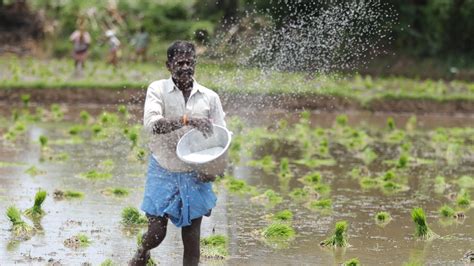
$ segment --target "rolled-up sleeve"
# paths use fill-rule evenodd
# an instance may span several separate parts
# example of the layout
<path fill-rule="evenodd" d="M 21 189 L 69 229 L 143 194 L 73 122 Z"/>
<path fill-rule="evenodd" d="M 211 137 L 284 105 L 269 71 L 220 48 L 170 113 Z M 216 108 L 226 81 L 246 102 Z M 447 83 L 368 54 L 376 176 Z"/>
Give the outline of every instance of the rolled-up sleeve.
<path fill-rule="evenodd" d="M 144 108 L 144 127 L 147 132 L 152 133 L 154 123 L 163 117 L 163 100 L 159 88 L 154 87 L 151 83 L 147 90 L 146 98 Z"/>
<path fill-rule="evenodd" d="M 226 127 L 225 117 L 225 113 L 223 110 L 222 105 L 220 99 L 218 95 L 215 95 L 215 97 L 213 97 L 213 101 L 211 103 L 210 114 L 210 118 L 213 123 L 221 126 Z"/>

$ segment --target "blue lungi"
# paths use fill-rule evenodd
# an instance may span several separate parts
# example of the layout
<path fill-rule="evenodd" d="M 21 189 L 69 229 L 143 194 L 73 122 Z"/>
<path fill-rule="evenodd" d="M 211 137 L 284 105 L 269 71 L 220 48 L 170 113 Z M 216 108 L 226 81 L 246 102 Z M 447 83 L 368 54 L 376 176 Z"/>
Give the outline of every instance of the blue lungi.
<path fill-rule="evenodd" d="M 215 207 L 217 199 L 212 189 L 212 182 L 205 183 L 198 180 L 197 176 L 197 172 L 172 172 L 160 166 L 154 157 L 150 156 L 148 168 L 143 202 L 141 208 L 146 214 L 156 216 L 164 217 L 165 215 L 178 227 L 190 226 L 192 220 L 210 214 L 211 209 Z"/>

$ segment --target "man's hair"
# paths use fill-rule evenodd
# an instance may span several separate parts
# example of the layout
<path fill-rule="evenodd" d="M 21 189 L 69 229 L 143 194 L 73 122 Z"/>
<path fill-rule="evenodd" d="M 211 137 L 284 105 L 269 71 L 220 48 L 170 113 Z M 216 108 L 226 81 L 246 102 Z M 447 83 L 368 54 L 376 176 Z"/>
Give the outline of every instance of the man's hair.
<path fill-rule="evenodd" d="M 190 53 L 194 56 L 196 55 L 195 50 L 195 46 L 193 43 L 186 41 L 176 41 L 168 48 L 167 53 L 167 57 L 168 61 L 170 61 L 178 54 Z"/>

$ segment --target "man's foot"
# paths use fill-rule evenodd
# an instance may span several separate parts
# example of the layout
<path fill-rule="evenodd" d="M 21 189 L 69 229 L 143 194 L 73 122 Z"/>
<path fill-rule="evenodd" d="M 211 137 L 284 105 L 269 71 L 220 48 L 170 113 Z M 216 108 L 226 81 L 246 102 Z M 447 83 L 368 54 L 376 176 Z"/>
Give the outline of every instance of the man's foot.
<path fill-rule="evenodd" d="M 151 257 L 150 252 L 150 251 L 143 252 L 145 251 L 141 248 L 139 248 L 132 259 L 129 263 L 129 266 L 146 266 Z"/>

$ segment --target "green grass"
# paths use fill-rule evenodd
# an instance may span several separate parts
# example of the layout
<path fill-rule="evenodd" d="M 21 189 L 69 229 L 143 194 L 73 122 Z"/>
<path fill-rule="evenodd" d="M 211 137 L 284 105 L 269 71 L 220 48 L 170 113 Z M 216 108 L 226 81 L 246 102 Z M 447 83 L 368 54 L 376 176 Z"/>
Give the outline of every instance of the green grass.
<path fill-rule="evenodd" d="M 254 94 L 286 94 L 293 93 L 305 97 L 313 97 L 319 95 L 333 96 L 350 99 L 366 106 L 370 106 L 370 103 L 379 100 L 403 99 L 408 100 L 428 100 L 440 102 L 453 101 L 474 101 L 474 85 L 468 82 L 458 81 L 451 81 L 447 82 L 431 80 L 423 80 L 394 77 L 377 78 L 357 75 L 345 78 L 340 76 L 319 76 L 315 80 L 307 81 L 305 73 L 294 73 L 274 72 L 266 75 L 266 82 L 262 82 L 263 76 L 259 69 L 249 68 L 239 68 L 236 73 L 237 67 L 223 68 L 219 62 L 204 60 L 196 67 L 200 83 L 220 92 Z M 117 89 L 128 88 L 143 89 L 152 81 L 160 77 L 164 78 L 169 76 L 164 64 L 127 62 L 114 71 L 111 67 L 100 61 L 88 61 L 83 79 L 72 79 L 73 65 L 70 59 L 51 60 L 19 59 L 11 60 L 7 58 L 0 58 L 0 72 L 4 73 L 0 81 L 0 89 L 41 88 L 60 89 L 74 88 L 93 89 Z M 40 66 L 48 69 L 55 76 L 33 71 Z M 14 69 L 20 69 L 22 74 L 15 79 Z M 389 123 L 388 127 L 396 127 Z"/>

